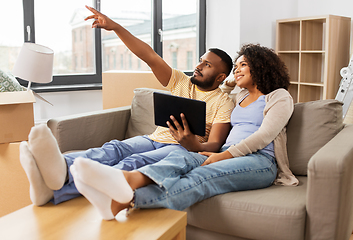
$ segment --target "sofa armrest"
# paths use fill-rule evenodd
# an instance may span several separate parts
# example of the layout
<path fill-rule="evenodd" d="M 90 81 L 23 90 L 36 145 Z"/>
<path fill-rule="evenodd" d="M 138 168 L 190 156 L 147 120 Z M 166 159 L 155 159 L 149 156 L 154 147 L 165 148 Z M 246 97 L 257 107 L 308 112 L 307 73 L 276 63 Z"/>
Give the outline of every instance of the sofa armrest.
<path fill-rule="evenodd" d="M 331 240 L 348 239 L 352 231 L 352 225 L 353 181 L 353 143 L 352 139 L 353 133 L 353 125 L 346 125 L 340 132 L 317 152 L 310 160 L 308 166 L 307 212 L 306 239 L 329 239 Z"/>
<path fill-rule="evenodd" d="M 60 149 L 62 153 L 74 150 L 85 150 L 89 148 L 102 146 L 104 143 L 113 139 L 124 140 L 131 113 L 131 109 L 130 105 L 125 107 L 122 107 L 98 111 L 82 114 L 74 115 L 51 119 L 46 123 L 51 130 L 57 140 Z"/>

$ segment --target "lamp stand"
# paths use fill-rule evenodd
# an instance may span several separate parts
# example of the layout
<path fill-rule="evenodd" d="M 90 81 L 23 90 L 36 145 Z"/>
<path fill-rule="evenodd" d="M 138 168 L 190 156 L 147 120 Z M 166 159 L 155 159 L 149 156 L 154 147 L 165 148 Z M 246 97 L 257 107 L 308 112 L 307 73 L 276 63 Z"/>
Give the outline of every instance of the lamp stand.
<path fill-rule="evenodd" d="M 30 89 L 31 83 L 31 81 L 28 82 L 27 91 L 31 90 Z"/>

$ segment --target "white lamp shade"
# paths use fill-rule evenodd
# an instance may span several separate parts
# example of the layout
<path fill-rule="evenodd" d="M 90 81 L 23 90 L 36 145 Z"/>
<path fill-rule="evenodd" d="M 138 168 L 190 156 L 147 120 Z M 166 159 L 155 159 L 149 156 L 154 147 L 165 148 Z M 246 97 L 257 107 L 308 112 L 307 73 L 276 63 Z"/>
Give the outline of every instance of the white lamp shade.
<path fill-rule="evenodd" d="M 17 77 L 30 82 L 43 83 L 48 83 L 52 81 L 53 64 L 53 60 L 54 54 L 53 50 L 47 47 L 33 43 L 24 43 L 20 51 L 20 53 L 17 59 L 13 69 L 13 74 Z"/>

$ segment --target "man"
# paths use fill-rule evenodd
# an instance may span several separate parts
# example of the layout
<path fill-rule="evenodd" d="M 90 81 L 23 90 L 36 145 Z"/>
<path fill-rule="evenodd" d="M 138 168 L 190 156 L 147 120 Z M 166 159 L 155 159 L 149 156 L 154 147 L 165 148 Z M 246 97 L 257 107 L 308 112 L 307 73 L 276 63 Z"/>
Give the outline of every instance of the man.
<path fill-rule="evenodd" d="M 123 170 L 131 170 L 160 161 L 172 151 L 179 150 L 198 152 L 202 151 L 217 152 L 224 142 L 230 129 L 230 115 L 234 105 L 231 99 L 220 90 L 219 86 L 231 72 L 232 66 L 232 60 L 224 51 L 217 49 L 211 49 L 202 56 L 191 78 L 180 71 L 173 69 L 148 45 L 134 36 L 119 24 L 92 8 L 86 6 L 93 14 L 85 19 L 94 19 L 93 28 L 102 28 L 109 31 L 114 31 L 125 44 L 134 54 L 147 63 L 160 83 L 168 89 L 175 95 L 205 101 L 206 105 L 206 133 L 204 137 L 193 135 L 189 129 L 185 117 L 181 115 L 183 127 L 172 117 L 176 129 L 168 123 L 169 128 L 159 127 L 150 136 L 140 136 L 122 141 L 113 140 L 99 148 L 95 148 L 82 152 L 62 155 L 55 139 L 46 125 L 40 125 L 32 128 L 28 142 L 22 142 L 20 146 L 20 160 L 30 182 L 30 198 L 35 205 L 42 205 L 51 200 L 55 204 L 74 198 L 80 195 L 75 185 L 72 175 L 68 170 L 77 157 L 84 157 Z"/>

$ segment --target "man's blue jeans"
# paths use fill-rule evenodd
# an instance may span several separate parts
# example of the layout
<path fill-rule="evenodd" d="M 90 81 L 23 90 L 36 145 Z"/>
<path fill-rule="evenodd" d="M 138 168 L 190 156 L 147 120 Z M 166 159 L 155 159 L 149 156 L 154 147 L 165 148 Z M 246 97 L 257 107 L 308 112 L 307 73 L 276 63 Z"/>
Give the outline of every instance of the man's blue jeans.
<path fill-rule="evenodd" d="M 113 140 L 105 144 L 99 148 L 93 148 L 86 151 L 67 154 L 64 155 L 68 168 L 68 170 L 73 163 L 75 158 L 80 157 L 88 158 L 106 165 L 112 166 L 119 169 L 128 171 L 136 169 L 146 165 L 156 163 L 168 155 L 171 151 L 178 150 L 187 152 L 187 150 L 178 144 L 167 144 L 156 142 L 145 136 L 137 136 L 123 141 Z M 69 179 L 61 189 L 54 191 L 54 197 L 51 201 L 55 204 L 80 196 L 80 194 L 75 185 L 70 171 L 68 171 Z"/>
<path fill-rule="evenodd" d="M 261 151 L 241 157 L 224 160 L 204 166 L 200 166 L 208 157 L 191 152 L 177 150 L 171 153 L 165 158 L 157 163 L 137 169 L 156 183 L 140 188 L 135 191 L 135 208 L 168 208 L 178 210 L 182 210 L 198 202 L 216 195 L 234 191 L 250 190 L 264 188 L 270 186 L 276 178 L 277 170 L 275 159 L 268 154 Z"/>

